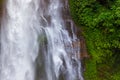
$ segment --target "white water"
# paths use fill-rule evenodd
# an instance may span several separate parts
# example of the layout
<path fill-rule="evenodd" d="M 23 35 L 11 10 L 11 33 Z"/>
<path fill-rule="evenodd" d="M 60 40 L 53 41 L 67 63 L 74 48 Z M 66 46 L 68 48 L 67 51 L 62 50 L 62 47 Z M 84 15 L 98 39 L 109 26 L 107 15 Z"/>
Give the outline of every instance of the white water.
<path fill-rule="evenodd" d="M 1 31 L 1 44 L 0 65 L 0 80 L 83 80 L 82 76 L 81 75 L 81 65 L 79 59 L 78 60 L 76 54 L 80 53 L 79 44 L 77 50 L 74 50 L 72 43 L 74 40 L 75 42 L 77 38 L 73 32 L 73 38 L 70 37 L 67 30 L 65 28 L 65 23 L 62 17 L 62 8 L 63 6 L 62 1 L 58 0 L 7 0 L 6 3 L 6 14 L 3 18 L 2 26 Z"/>

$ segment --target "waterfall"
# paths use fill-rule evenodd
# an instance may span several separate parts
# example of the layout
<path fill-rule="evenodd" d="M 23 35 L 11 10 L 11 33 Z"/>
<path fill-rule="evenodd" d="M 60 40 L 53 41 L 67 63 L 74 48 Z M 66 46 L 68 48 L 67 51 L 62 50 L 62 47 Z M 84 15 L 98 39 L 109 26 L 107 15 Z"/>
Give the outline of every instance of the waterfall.
<path fill-rule="evenodd" d="M 66 28 L 66 23 L 63 17 L 64 13 L 63 12 L 63 8 L 64 10 L 66 4 L 64 2 L 68 1 L 66 0 L 6 0 L 5 8 L 5 12 L 2 20 L 1 33 L 1 43 L 0 64 L 0 80 L 83 80 L 82 74 L 81 71 L 80 52 L 80 48 L 79 44 L 78 44 L 74 46 L 74 42 L 80 41 L 79 40 L 75 34 L 73 28 L 72 22 L 70 21 L 71 26 L 69 26 L 72 32 L 72 36 Z"/>

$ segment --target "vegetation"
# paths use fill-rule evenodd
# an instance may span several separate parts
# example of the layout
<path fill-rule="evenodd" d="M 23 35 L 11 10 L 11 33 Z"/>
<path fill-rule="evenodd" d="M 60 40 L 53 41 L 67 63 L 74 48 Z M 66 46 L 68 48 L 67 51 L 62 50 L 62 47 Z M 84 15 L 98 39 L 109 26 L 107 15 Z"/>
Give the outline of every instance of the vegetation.
<path fill-rule="evenodd" d="M 85 78 L 85 80 L 120 80 L 120 42 L 120 0 L 71 0 L 69 1 L 70 5 L 70 8 L 71 14 L 75 22 L 78 26 L 81 26 L 81 28 L 86 39 L 87 46 L 89 54 L 91 57 L 90 59 L 86 61 L 86 70 L 84 74 Z"/>

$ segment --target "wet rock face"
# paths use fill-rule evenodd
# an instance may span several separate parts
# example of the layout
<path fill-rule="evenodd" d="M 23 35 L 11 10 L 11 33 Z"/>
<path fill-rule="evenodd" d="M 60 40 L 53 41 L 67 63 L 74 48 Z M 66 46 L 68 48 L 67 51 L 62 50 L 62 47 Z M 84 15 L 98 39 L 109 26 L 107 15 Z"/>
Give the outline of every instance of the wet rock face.
<path fill-rule="evenodd" d="M 0 20 L 1 22 L 2 12 L 2 8 L 3 2 L 4 1 L 0 0 Z"/>
<path fill-rule="evenodd" d="M 81 58 L 82 59 L 91 57 L 88 55 L 88 54 L 86 46 L 85 40 L 82 36 L 80 39 L 80 46 L 81 50 L 80 48 L 81 52 L 81 56 L 80 54 Z"/>
<path fill-rule="evenodd" d="M 2 11 L 3 4 L 3 0 L 0 0 L 0 36 L 1 34 L 1 23 L 2 15 L 3 9 Z M 1 35 L 0 37 L 0 52 L 1 50 Z"/>
<path fill-rule="evenodd" d="M 78 27 L 77 27 L 72 19 L 72 16 L 71 18 L 69 7 L 68 0 L 62 0 L 62 3 L 65 5 L 62 9 L 63 16 L 62 14 L 62 16 L 64 20 L 66 25 L 66 28 L 69 32 L 69 34 L 72 38 L 73 37 L 72 33 L 73 35 L 72 31 L 73 29 L 73 31 L 77 36 L 79 40 L 74 42 L 73 40 L 73 48 L 76 48 L 78 45 L 80 48 L 80 52 L 78 56 L 78 58 L 82 60 L 82 59 L 89 58 L 90 57 L 87 52 L 86 44 L 85 39 L 82 34 L 82 30 Z"/>
<path fill-rule="evenodd" d="M 0 0 L 0 12 L 1 12 L 3 0 Z"/>
<path fill-rule="evenodd" d="M 86 45 L 85 40 L 82 36 L 80 39 L 80 41 L 73 42 L 73 48 L 76 48 L 78 45 L 80 48 L 80 52 L 78 56 L 78 58 L 82 60 L 86 58 L 87 58 L 91 57 L 88 55 Z"/>

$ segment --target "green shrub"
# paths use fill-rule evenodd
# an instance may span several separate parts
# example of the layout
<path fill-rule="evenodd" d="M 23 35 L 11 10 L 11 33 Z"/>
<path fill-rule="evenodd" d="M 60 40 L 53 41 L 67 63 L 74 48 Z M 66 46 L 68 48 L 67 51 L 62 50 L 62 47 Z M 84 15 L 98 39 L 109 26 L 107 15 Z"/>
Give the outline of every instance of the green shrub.
<path fill-rule="evenodd" d="M 117 63 L 120 63 L 120 0 L 71 0 L 69 1 L 70 7 L 71 15 L 76 24 L 82 28 L 84 36 L 85 36 L 87 45 L 88 51 L 92 58 L 88 61 L 86 63 L 86 69 L 85 76 L 86 80 L 99 80 L 97 79 L 106 80 L 119 80 L 118 74 L 120 75 L 118 72 L 120 69 L 119 70 L 120 64 Z M 99 76 L 101 75 L 104 75 L 104 77 Z M 104 68 L 104 70 L 102 71 L 100 70 Z M 95 76 L 93 77 L 91 79 L 91 76 Z M 116 67 L 116 70 L 113 68 Z"/>

